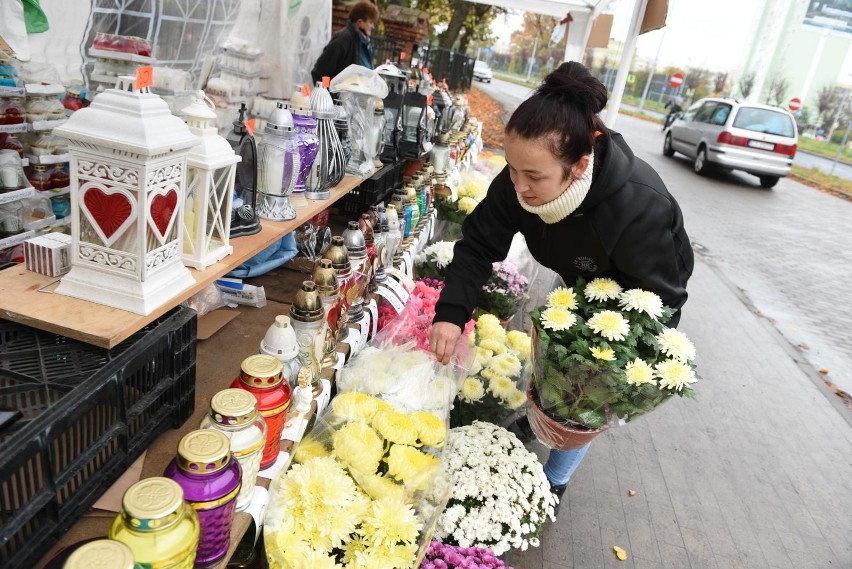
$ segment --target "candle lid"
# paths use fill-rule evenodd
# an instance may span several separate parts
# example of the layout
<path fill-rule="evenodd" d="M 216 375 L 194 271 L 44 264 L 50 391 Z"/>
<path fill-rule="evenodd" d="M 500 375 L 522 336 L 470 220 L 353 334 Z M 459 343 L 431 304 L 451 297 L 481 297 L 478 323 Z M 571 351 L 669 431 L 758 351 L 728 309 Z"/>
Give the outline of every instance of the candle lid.
<path fill-rule="evenodd" d="M 74 551 L 64 563 L 63 569 L 134 569 L 134 563 L 133 553 L 123 542 L 106 539 L 100 539 L 85 544 Z"/>
<path fill-rule="evenodd" d="M 276 385 L 281 382 L 281 374 L 283 370 L 283 364 L 276 357 L 264 354 L 255 354 L 244 359 L 241 365 L 242 372 L 241 376 L 242 382 L 254 387 L 271 387 Z M 252 378 L 271 378 L 271 382 L 263 384 L 252 381 Z"/>
<path fill-rule="evenodd" d="M 230 460 L 230 439 L 220 431 L 207 429 L 191 431 L 183 437 L 178 446 L 178 465 L 183 471 L 198 474 L 210 474 L 218 471 L 225 467 Z"/>
<path fill-rule="evenodd" d="M 218 392 L 213 396 L 210 406 L 211 415 L 214 421 L 222 425 L 231 426 L 243 425 L 253 420 L 257 413 L 257 400 L 252 394 L 242 389 L 230 388 Z"/>
<path fill-rule="evenodd" d="M 152 477 L 133 484 L 125 493 L 122 500 L 122 506 L 132 528 L 145 530 L 156 529 L 169 525 L 177 519 L 177 513 L 184 502 L 183 490 L 175 481 L 164 477 Z"/>

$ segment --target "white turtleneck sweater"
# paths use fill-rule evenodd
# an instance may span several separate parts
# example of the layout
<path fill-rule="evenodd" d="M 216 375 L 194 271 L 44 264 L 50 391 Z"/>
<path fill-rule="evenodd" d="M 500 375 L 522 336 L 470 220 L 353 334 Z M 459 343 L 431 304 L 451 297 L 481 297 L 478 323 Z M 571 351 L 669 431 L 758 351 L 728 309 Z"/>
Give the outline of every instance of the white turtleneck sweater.
<path fill-rule="evenodd" d="M 564 219 L 576 210 L 585 198 L 591 186 L 594 162 L 594 152 L 590 152 L 588 165 L 582 176 L 572 181 L 563 193 L 553 200 L 540 206 L 531 206 L 524 202 L 520 194 L 516 194 L 519 202 L 523 209 L 540 217 L 545 223 L 550 224 L 556 223 Z"/>

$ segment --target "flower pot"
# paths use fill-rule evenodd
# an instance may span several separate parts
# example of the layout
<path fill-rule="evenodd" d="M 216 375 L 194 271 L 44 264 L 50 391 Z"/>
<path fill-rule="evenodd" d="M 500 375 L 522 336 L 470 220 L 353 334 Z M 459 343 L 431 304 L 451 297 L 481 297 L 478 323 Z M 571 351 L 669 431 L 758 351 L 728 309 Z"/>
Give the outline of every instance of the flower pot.
<path fill-rule="evenodd" d="M 599 434 L 606 430 L 606 426 L 599 429 L 587 429 L 571 427 L 557 421 L 552 418 L 540 408 L 533 391 L 533 384 L 531 383 L 527 390 L 527 397 L 529 404 L 527 415 L 530 425 L 535 433 L 537 439 L 545 445 L 558 450 L 572 450 L 582 447 Z"/>

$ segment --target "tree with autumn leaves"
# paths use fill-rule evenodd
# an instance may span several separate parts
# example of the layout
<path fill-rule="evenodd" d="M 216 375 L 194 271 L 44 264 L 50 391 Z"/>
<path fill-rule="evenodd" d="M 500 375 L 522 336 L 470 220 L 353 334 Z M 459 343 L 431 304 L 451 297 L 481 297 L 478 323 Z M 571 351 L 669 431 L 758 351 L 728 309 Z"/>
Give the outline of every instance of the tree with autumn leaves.
<path fill-rule="evenodd" d="M 465 53 L 473 42 L 483 45 L 488 45 L 495 39 L 491 33 L 490 26 L 494 19 L 505 11 L 505 9 L 484 4 L 473 3 L 466 0 L 376 0 L 380 12 L 388 5 L 397 5 L 409 7 L 424 11 L 429 15 L 430 38 L 438 42 L 440 47 Z"/>

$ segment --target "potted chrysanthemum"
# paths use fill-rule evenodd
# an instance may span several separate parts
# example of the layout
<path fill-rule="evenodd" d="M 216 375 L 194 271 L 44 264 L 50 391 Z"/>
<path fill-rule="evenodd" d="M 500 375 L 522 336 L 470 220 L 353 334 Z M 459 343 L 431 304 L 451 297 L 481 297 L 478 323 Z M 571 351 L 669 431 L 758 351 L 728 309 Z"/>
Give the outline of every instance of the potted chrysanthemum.
<path fill-rule="evenodd" d="M 415 257 L 415 272 L 418 278 L 423 279 L 427 278 L 432 279 L 444 280 L 444 272 L 447 266 L 452 262 L 455 242 L 449 241 L 437 241 L 427 247 Z"/>
<path fill-rule="evenodd" d="M 629 421 L 655 408 L 673 395 L 694 397 L 693 385 L 697 380 L 694 363 L 695 347 L 686 335 L 665 325 L 673 313 L 656 294 L 642 289 L 625 290 L 612 279 L 599 278 L 586 283 L 581 277 L 573 288 L 559 287 L 549 293 L 547 303 L 532 312 L 533 329 L 532 380 L 528 393 L 530 403 L 528 418 L 539 439 L 556 448 L 568 449 L 579 447 L 610 424 Z"/>
<path fill-rule="evenodd" d="M 517 266 L 511 261 L 505 260 L 493 263 L 492 268 L 492 273 L 485 285 L 481 288 L 479 303 L 477 309 L 480 314 L 486 313 L 496 316 L 502 323 L 513 317 L 526 299 L 529 286 L 529 280 L 519 272 Z"/>

